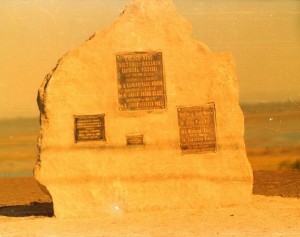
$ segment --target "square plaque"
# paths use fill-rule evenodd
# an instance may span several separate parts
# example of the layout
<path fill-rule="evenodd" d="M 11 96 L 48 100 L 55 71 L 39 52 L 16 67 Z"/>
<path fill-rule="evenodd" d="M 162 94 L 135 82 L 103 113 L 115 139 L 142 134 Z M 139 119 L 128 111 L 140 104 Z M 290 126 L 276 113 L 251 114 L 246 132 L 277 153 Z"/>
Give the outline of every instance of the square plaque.
<path fill-rule="evenodd" d="M 145 110 L 166 109 L 166 96 L 165 83 L 163 75 L 163 71 L 162 52 L 139 52 L 135 53 L 130 53 L 118 55 L 116 57 L 118 80 L 118 89 L 119 111 L 129 111 Z"/>
<path fill-rule="evenodd" d="M 216 132 L 215 111 L 215 107 L 214 103 L 211 103 L 203 106 L 185 107 L 181 107 L 177 109 L 178 117 L 179 130 L 180 140 L 180 146 L 183 154 L 191 153 L 195 153 L 216 152 L 217 147 L 216 143 Z"/>
<path fill-rule="evenodd" d="M 102 115 L 86 115 L 74 116 L 75 122 L 75 142 L 92 141 L 104 141 L 106 140 L 105 135 L 105 125 L 104 114 L 100 114 Z"/>

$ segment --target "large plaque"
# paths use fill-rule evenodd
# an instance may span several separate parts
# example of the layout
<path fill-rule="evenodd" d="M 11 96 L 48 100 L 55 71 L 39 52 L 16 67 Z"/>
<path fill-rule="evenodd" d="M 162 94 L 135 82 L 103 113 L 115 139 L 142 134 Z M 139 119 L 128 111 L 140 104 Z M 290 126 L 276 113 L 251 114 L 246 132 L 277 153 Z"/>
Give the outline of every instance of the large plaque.
<path fill-rule="evenodd" d="M 163 76 L 163 70 L 162 53 L 158 52 L 140 52 L 138 53 L 131 53 L 119 55 L 116 56 L 117 65 L 118 81 L 119 110 L 124 111 L 149 110 L 162 109 L 166 109 L 166 103 L 165 82 Z"/>
<path fill-rule="evenodd" d="M 105 135 L 105 127 L 104 114 L 100 114 L 102 115 L 86 115 L 74 116 L 75 120 L 75 140 L 76 142 L 89 141 L 104 141 L 106 140 Z"/>
<path fill-rule="evenodd" d="M 215 110 L 215 104 L 211 103 L 203 106 L 185 107 L 181 107 L 177 109 L 178 115 L 178 119 L 180 138 L 180 146 L 183 154 L 193 153 L 216 152 L 217 147 L 216 142 L 216 133 Z"/>

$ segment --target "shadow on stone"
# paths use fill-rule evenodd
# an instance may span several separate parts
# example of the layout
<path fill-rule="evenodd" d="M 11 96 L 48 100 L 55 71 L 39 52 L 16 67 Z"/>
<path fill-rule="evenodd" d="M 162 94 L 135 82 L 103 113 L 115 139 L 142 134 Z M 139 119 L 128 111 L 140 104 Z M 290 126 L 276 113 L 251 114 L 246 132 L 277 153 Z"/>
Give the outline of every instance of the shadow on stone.
<path fill-rule="evenodd" d="M 17 217 L 40 216 L 52 217 L 54 215 L 53 208 L 53 204 L 51 203 L 47 203 L 33 202 L 28 205 L 5 206 L 0 207 L 0 216 Z"/>

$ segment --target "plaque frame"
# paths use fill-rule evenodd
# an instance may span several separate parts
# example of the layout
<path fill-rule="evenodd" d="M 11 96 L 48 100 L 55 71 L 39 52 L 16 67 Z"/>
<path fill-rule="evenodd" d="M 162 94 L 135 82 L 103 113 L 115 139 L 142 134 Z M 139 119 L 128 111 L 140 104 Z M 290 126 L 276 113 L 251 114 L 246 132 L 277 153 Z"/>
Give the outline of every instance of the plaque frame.
<path fill-rule="evenodd" d="M 140 133 L 136 134 L 127 134 L 126 137 L 126 145 L 127 147 L 138 146 L 143 146 L 144 144 L 144 134 Z"/>
<path fill-rule="evenodd" d="M 179 140 L 179 146 L 181 150 L 181 154 L 183 155 L 194 154 L 216 153 L 217 153 L 218 149 L 218 145 L 217 126 L 216 109 L 214 101 L 209 103 L 201 105 L 197 105 L 181 106 L 177 106 L 177 118 L 178 122 Z M 189 109 L 195 109 L 204 108 L 206 107 L 211 108 L 213 112 L 213 121 L 214 125 L 212 126 L 214 130 L 214 149 L 201 151 L 202 150 L 183 150 L 182 148 L 181 135 L 181 131 L 180 129 L 184 127 L 182 126 L 180 126 L 180 122 L 179 113 L 180 110 Z M 186 128 L 188 127 L 190 126 L 186 126 Z M 196 127 L 198 126 L 193 126 Z"/>
<path fill-rule="evenodd" d="M 105 115 L 104 113 L 102 114 L 98 114 L 80 115 L 73 115 L 74 121 L 74 140 L 76 144 L 81 143 L 102 143 L 106 143 L 107 141 L 106 137 L 105 124 Z M 87 119 L 100 119 L 99 121 L 103 120 L 102 121 L 102 126 L 99 127 L 100 134 L 102 134 L 101 138 L 97 139 L 78 139 L 78 129 L 77 124 L 78 120 L 82 119 L 82 120 L 86 118 Z"/>
<path fill-rule="evenodd" d="M 118 102 L 117 100 L 118 107 L 118 111 L 124 113 L 129 112 L 129 113 L 150 112 L 154 112 L 152 113 L 159 112 L 163 112 L 167 111 L 168 104 L 167 101 L 167 88 L 166 83 L 164 66 L 163 57 L 163 52 L 161 51 L 133 51 L 129 52 L 119 52 L 115 54 L 117 74 L 117 86 Z M 118 61 L 120 57 L 125 56 L 129 56 L 144 55 L 142 54 L 155 55 L 159 55 L 161 60 L 161 64 L 159 72 L 159 76 L 161 77 L 161 80 L 160 80 L 163 84 L 163 90 L 162 88 L 163 94 L 163 100 L 160 101 L 164 101 L 164 107 L 160 108 L 155 108 L 155 105 L 151 108 L 138 108 L 134 109 L 128 108 L 125 109 L 121 108 L 120 97 L 120 91 L 121 83 L 120 85 L 121 75 L 119 71 Z M 154 99 L 153 102 L 157 102 Z M 144 102 L 146 101 L 141 101 Z"/>

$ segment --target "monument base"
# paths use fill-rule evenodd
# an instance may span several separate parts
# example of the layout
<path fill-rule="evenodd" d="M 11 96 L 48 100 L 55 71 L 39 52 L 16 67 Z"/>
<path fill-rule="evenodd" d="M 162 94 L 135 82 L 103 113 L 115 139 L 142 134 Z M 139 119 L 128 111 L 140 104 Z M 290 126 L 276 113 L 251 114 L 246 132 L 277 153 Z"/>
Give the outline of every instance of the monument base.
<path fill-rule="evenodd" d="M 131 149 L 114 149 L 92 150 L 83 148 L 79 151 L 70 150 L 47 150 L 43 152 L 43 167 L 36 166 L 35 175 L 40 183 L 46 186 L 53 199 L 55 216 L 59 218 L 64 217 L 112 215 L 122 212 L 144 211 L 174 209 L 193 209 L 242 204 L 250 201 L 252 193 L 252 173 L 250 168 L 245 172 L 246 167 L 241 166 L 237 163 L 237 167 L 232 166 L 230 170 L 222 171 L 222 163 L 227 162 L 222 153 L 223 162 L 216 153 L 205 154 L 200 157 L 196 155 L 182 155 L 173 149 L 167 150 L 148 150 L 142 147 L 135 147 Z M 45 166 L 53 171 L 44 170 Z M 230 151 L 231 155 L 239 151 Z M 68 162 L 71 158 L 73 162 Z M 68 167 L 68 169 L 61 168 Z"/>

